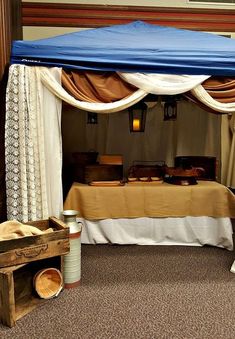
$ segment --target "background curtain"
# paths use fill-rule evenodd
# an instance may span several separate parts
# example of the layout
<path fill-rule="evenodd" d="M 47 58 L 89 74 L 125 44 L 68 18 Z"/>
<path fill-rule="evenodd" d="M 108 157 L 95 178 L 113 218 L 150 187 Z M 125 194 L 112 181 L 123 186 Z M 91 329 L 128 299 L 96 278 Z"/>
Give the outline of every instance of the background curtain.
<path fill-rule="evenodd" d="M 235 187 L 235 112 L 233 115 L 227 116 L 223 116 L 222 118 L 221 129 L 221 140 L 222 138 L 221 147 L 221 182 L 225 185 L 234 189 Z"/>
<path fill-rule="evenodd" d="M 123 154 L 125 175 L 134 161 L 138 160 L 143 161 L 165 161 L 169 167 L 174 165 L 174 157 L 178 155 L 196 155 L 215 156 L 220 166 L 220 128 L 221 116 L 208 113 L 191 102 L 183 100 L 178 102 L 178 115 L 176 121 L 163 121 L 163 106 L 161 102 L 147 102 L 149 107 L 147 112 L 145 129 L 145 133 L 130 133 L 128 113 L 126 110 L 108 115 L 98 114 L 98 124 L 87 124 L 87 113 L 66 105 L 63 110 L 62 121 L 63 145 L 65 160 L 68 163 L 72 163 L 72 152 L 95 150 L 102 154 Z"/>

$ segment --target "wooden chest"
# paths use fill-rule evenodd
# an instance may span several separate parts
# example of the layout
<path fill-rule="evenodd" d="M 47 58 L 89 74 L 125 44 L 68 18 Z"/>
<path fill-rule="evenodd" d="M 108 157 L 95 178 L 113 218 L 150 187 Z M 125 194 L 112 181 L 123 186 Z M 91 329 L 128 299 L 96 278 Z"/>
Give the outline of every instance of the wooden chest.
<path fill-rule="evenodd" d="M 51 217 L 46 220 L 34 221 L 25 223 L 36 227 L 41 230 L 45 230 L 49 228 L 53 228 L 53 232 L 45 234 L 32 236 L 28 236 L 16 239 L 6 240 L 0 242 L 0 267 L 5 267 L 17 265 L 30 262 L 35 261 L 46 258 L 58 256 L 63 255 L 69 252 L 69 229 L 65 223 L 55 217 Z"/>
<path fill-rule="evenodd" d="M 217 171 L 217 166 L 216 157 L 208 156 L 179 156 L 175 157 L 175 166 L 178 167 L 191 167 L 189 166 L 202 168 L 205 170 L 201 174 L 197 176 L 197 179 L 202 180 L 209 180 L 216 181 Z"/>
<path fill-rule="evenodd" d="M 146 177 L 149 178 L 154 177 L 163 178 L 165 174 L 165 164 L 164 162 L 160 162 L 144 161 L 140 162 L 134 161 L 132 166 L 129 168 L 128 173 L 128 177 L 133 177 L 138 179 L 142 177 Z"/>
<path fill-rule="evenodd" d="M 74 181 L 87 184 L 93 181 L 103 181 L 122 180 L 123 178 L 123 165 L 119 165 L 99 164 L 92 164 L 94 165 L 80 166 L 76 166 L 74 169 Z"/>
<path fill-rule="evenodd" d="M 0 269 L 0 321 L 5 325 L 11 327 L 15 326 L 17 320 L 24 316 L 43 303 L 47 301 L 46 299 L 40 299 L 33 287 L 33 279 L 36 273 L 42 269 L 51 267 L 59 269 L 63 274 L 63 259 L 60 255 L 52 258 L 44 259 L 29 263 L 15 266 L 7 267 Z"/>
<path fill-rule="evenodd" d="M 74 159 L 74 163 L 85 166 L 83 165 L 95 164 L 97 160 L 98 152 L 92 151 L 88 152 L 76 152 L 72 153 L 73 159 Z"/>

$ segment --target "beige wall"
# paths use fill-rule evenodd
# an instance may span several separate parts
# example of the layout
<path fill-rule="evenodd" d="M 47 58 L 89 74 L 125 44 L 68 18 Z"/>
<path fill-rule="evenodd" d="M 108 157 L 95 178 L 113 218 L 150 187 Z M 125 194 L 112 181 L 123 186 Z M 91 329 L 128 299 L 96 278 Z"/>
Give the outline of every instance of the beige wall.
<path fill-rule="evenodd" d="M 36 26 L 32 27 L 24 26 L 23 29 L 23 39 L 26 40 L 34 40 L 47 38 L 55 36 L 69 33 L 77 31 L 83 29 L 64 27 L 38 27 Z M 86 29 L 88 28 L 83 28 Z"/>
<path fill-rule="evenodd" d="M 80 30 L 87 29 L 89 28 L 83 28 L 77 29 L 79 28 L 59 27 L 36 27 L 38 26 L 32 27 L 28 27 L 24 26 L 23 29 L 23 39 L 26 40 L 34 40 L 47 38 L 51 37 L 68 33 L 74 32 Z M 217 32 L 213 34 L 229 35 L 233 38 L 235 38 L 235 33 L 223 32 Z"/>

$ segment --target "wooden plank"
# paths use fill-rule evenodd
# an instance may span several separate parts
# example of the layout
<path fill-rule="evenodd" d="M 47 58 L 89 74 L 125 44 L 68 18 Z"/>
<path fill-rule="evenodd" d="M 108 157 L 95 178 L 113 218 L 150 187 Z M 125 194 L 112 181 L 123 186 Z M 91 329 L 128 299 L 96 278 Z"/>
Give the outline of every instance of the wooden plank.
<path fill-rule="evenodd" d="M 89 12 L 96 11 L 121 11 L 128 12 L 132 11 L 155 12 L 153 11 L 172 13 L 188 13 L 199 14 L 203 13 L 216 14 L 220 13 L 225 14 L 230 14 L 235 11 L 235 10 L 231 9 L 204 8 L 172 7 L 150 6 L 141 6 L 107 5 L 83 4 L 61 3 L 49 3 L 43 2 L 39 3 L 33 2 L 22 2 L 23 13 L 29 11 L 36 11 L 41 9 L 45 10 L 45 9 L 49 10 L 51 9 L 55 10 L 59 8 L 59 9 L 64 10 L 88 10 Z"/>
<path fill-rule="evenodd" d="M 22 237 L 22 238 L 7 240 L 1 242 L 0 257 L 0 267 L 13 266 L 45 258 L 49 258 L 54 256 L 63 255 L 69 252 L 69 229 L 66 224 L 56 218 L 53 217 L 48 220 L 43 220 L 31 222 L 28 223 L 39 228 L 45 229 L 51 227 L 56 230 L 51 233 L 34 236 Z"/>
<path fill-rule="evenodd" d="M 30 221 L 25 223 L 26 225 L 30 225 L 38 228 L 43 231 L 49 228 L 49 220 L 47 219 L 45 220 Z"/>
<path fill-rule="evenodd" d="M 213 31 L 235 32 L 235 10 L 231 9 L 227 10 L 223 9 L 188 8 L 172 7 L 134 6 L 102 5 L 88 5 L 59 3 L 55 4 L 49 3 L 38 3 L 28 2 L 22 4 L 22 17 L 24 26 L 40 26 L 63 27 L 100 27 L 118 24 L 128 23 L 134 20 L 140 20 L 155 24 L 180 28 L 196 30 Z"/>
<path fill-rule="evenodd" d="M 33 287 L 33 280 L 36 273 L 42 269 L 49 267 L 53 267 L 59 269 L 63 275 L 63 256 L 56 256 L 54 257 L 45 259 L 26 264 L 4 268 L 0 270 L 0 321 L 5 325 L 11 327 L 15 325 L 17 320 L 27 314 L 40 305 L 43 304 L 47 300 L 39 298 Z"/>
<path fill-rule="evenodd" d="M 1 92 L 0 99 L 0 222 L 5 221 L 7 217 L 6 208 L 6 190 L 5 167 L 5 157 L 4 136 L 5 132 L 6 100 L 6 90 L 8 74 L 8 69 L 10 60 L 11 44 L 12 40 L 22 38 L 21 13 L 21 1 L 19 0 L 10 1 L 0 0 L 0 94 Z"/>
<path fill-rule="evenodd" d="M 19 319 L 30 312 L 34 309 L 45 300 L 39 298 L 35 293 L 33 287 L 33 278 L 36 273 L 42 266 L 38 266 L 38 262 L 34 264 L 27 264 L 22 267 L 17 268 L 13 270 L 14 278 L 15 305 L 15 320 Z"/>
<path fill-rule="evenodd" d="M 1 253 L 5 252 L 9 250 L 26 248 L 26 247 L 42 245 L 55 240 L 62 240 L 67 238 L 69 233 L 69 230 L 65 230 L 63 231 L 56 231 L 46 234 L 31 236 L 24 237 L 16 239 L 5 240 L 1 242 L 0 257 L 1 259 Z"/>
<path fill-rule="evenodd" d="M 30 236 L 24 237 L 17 239 L 12 239 L 8 241 L 6 240 L 1 242 L 0 259 L 1 257 L 1 253 L 3 253 L 10 250 L 16 249 L 20 249 L 32 246 L 37 246 L 45 244 L 48 242 L 56 240 L 62 240 L 66 238 L 67 238 L 67 231 L 65 231 L 65 233 L 58 231 L 54 231 L 54 232 L 46 234 L 34 236 Z"/>
<path fill-rule="evenodd" d="M 12 272 L 8 272 L 7 274 L 0 272 L 0 319 L 3 324 L 12 327 L 15 325 L 16 318 L 15 320 L 15 306 L 14 285 L 13 276 Z"/>
<path fill-rule="evenodd" d="M 45 230 L 51 227 L 54 229 L 59 230 L 63 230 L 67 228 L 67 225 L 61 220 L 57 218 L 52 216 L 53 217 L 49 217 L 49 219 L 44 220 L 30 221 L 25 223 L 25 224 L 33 226 L 38 228 L 41 230 Z"/>
<path fill-rule="evenodd" d="M 48 229 L 49 227 L 53 228 L 53 232 L 39 235 L 29 236 L 1 241 L 0 252 L 0 267 L 4 267 L 1 265 L 4 262 L 2 254 L 8 251 L 11 251 L 15 249 L 25 249 L 29 247 L 35 246 L 36 251 L 41 247 L 49 242 L 58 240 L 58 245 L 64 240 L 69 239 L 69 229 L 65 223 L 54 217 L 52 217 L 46 220 L 33 221 L 26 223 L 42 230 L 42 231 Z M 9 264 L 13 265 L 17 263 L 12 262 L 10 263 L 6 263 L 5 267 Z M 65 253 L 61 253 L 61 255 L 63 254 Z"/>
<path fill-rule="evenodd" d="M 42 304 L 46 302 L 46 300 L 44 299 L 39 299 L 39 298 L 32 295 L 28 295 L 30 296 L 26 296 L 18 301 L 16 305 L 16 313 L 15 311 L 16 316 L 16 320 L 20 319 L 21 318 L 32 311 L 36 308 Z"/>
<path fill-rule="evenodd" d="M 69 229 L 67 225 L 61 220 L 54 217 L 50 217 L 49 220 L 49 227 L 55 228 L 59 230 L 65 230 L 69 231 Z"/>
<path fill-rule="evenodd" d="M 0 267 L 6 267 L 8 266 L 31 262 L 33 261 L 65 254 L 69 252 L 70 245 L 69 243 L 69 239 L 55 239 L 57 240 L 47 242 L 43 244 L 36 246 L 28 246 L 24 248 L 19 248 L 8 251 L 0 254 Z"/>

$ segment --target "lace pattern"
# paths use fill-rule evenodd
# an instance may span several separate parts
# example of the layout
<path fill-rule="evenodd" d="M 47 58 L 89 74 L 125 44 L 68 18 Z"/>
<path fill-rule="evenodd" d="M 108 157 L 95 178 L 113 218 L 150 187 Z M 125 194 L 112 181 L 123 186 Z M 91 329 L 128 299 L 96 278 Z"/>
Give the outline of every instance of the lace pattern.
<path fill-rule="evenodd" d="M 36 220 L 48 217 L 48 212 L 46 190 L 46 181 L 44 148 L 43 125 L 38 87 L 40 82 L 34 68 L 21 65 L 11 65 L 9 72 L 9 79 L 7 88 L 6 103 L 5 147 L 6 169 L 7 212 L 8 219 L 15 219 L 25 222 L 29 220 Z"/>

